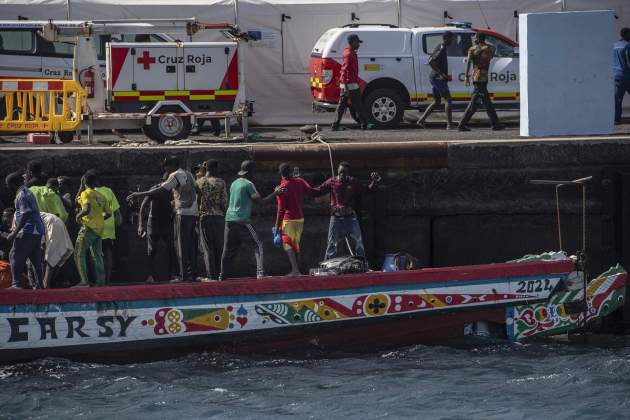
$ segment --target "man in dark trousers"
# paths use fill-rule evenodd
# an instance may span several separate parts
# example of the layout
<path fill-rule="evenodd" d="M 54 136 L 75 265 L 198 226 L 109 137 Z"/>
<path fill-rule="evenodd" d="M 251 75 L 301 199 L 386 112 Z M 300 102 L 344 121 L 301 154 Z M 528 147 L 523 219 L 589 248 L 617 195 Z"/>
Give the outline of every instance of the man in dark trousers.
<path fill-rule="evenodd" d="M 433 112 L 435 108 L 440 106 L 442 98 L 445 102 L 445 111 L 447 118 L 447 124 L 446 129 L 450 131 L 452 123 L 452 101 L 450 91 L 448 85 L 449 80 L 448 69 L 448 62 L 447 49 L 452 43 L 454 36 L 452 32 L 446 31 L 443 35 L 443 42 L 436 47 L 430 57 L 428 63 L 432 70 L 430 74 L 430 82 L 432 86 L 433 102 L 428 106 L 423 114 L 417 122 L 418 126 L 425 128 L 425 122 L 428 116 Z"/>
<path fill-rule="evenodd" d="M 630 28 L 625 27 L 622 28 L 620 33 L 621 39 L 614 44 L 614 67 L 615 89 L 615 113 L 614 120 L 615 124 L 621 124 L 622 105 L 623 99 L 626 92 L 630 94 Z"/>
<path fill-rule="evenodd" d="M 168 270 L 169 280 L 175 278 L 177 270 L 174 269 L 176 260 L 173 236 L 173 209 L 171 203 L 171 193 L 164 189 L 160 189 L 158 193 L 144 198 L 141 204 L 138 214 L 138 236 L 143 239 L 146 235 L 147 243 L 147 254 L 149 258 L 149 275 L 147 279 L 147 283 L 152 283 L 159 280 L 158 265 L 156 258 L 160 242 L 164 243 L 168 260 L 167 266 Z M 148 207 L 148 213 L 146 226 L 144 223 L 144 209 Z M 168 178 L 169 174 L 165 173 L 162 180 L 164 183 Z M 157 184 L 151 188 L 154 189 L 159 188 L 161 184 Z"/>
<path fill-rule="evenodd" d="M 347 102 L 349 98 L 352 102 L 352 106 L 359 118 L 362 130 L 371 128 L 371 124 L 368 124 L 361 98 L 361 94 L 358 75 L 359 69 L 357 52 L 362 42 L 356 34 L 351 34 L 347 37 L 348 45 L 344 50 L 343 57 L 343 63 L 341 67 L 340 82 L 341 93 L 336 113 L 336 118 L 332 125 L 332 130 L 337 132 L 340 128 L 340 123 L 348 105 Z"/>
<path fill-rule="evenodd" d="M 157 187 L 148 191 L 131 193 L 126 200 L 131 201 L 135 198 L 140 198 L 160 194 L 161 190 L 172 191 L 175 214 L 174 223 L 174 231 L 175 247 L 179 265 L 179 277 L 171 282 L 186 281 L 193 281 L 194 277 L 193 268 L 193 259 L 195 254 L 196 244 L 195 228 L 197 223 L 198 213 L 195 178 L 191 172 L 180 168 L 179 159 L 175 156 L 170 156 L 165 159 L 163 166 L 164 170 L 169 174 L 168 179 Z"/>
<path fill-rule="evenodd" d="M 238 177 L 230 186 L 228 209 L 225 218 L 224 245 L 221 262 L 221 273 L 218 280 L 223 280 L 232 276 L 234 260 L 241 245 L 246 244 L 253 248 L 256 261 L 256 275 L 259 279 L 264 276 L 263 263 L 263 247 L 251 222 L 251 213 L 254 202 L 268 202 L 278 195 L 286 192 L 286 188 L 277 188 L 274 192 L 263 198 L 258 192 L 252 181 L 254 173 L 254 161 L 246 160 L 241 163 L 241 169 L 238 173 Z"/>
<path fill-rule="evenodd" d="M 330 178 L 318 187 L 313 189 L 315 194 L 319 194 L 330 193 L 331 199 L 330 203 L 331 207 L 331 215 L 329 227 L 327 245 L 324 259 L 327 260 L 336 256 L 338 243 L 346 238 L 352 239 L 355 243 L 355 255 L 365 258 L 365 251 L 362 239 L 362 235 L 357 215 L 354 208 L 356 199 L 363 192 L 364 188 L 360 181 L 355 178 L 350 176 L 350 166 L 348 162 L 340 162 L 338 169 L 338 176 Z M 367 188 L 371 190 L 381 177 L 374 171 L 369 178 L 371 178 Z"/>
<path fill-rule="evenodd" d="M 228 198 L 225 181 L 218 176 L 218 161 L 214 159 L 210 159 L 203 165 L 204 175 L 196 181 L 199 198 L 199 206 L 200 218 L 199 222 L 200 242 L 202 254 L 206 271 L 206 277 L 202 280 L 217 280 L 220 272 L 221 257 L 223 250 L 223 240 L 225 221 L 225 212 L 227 208 L 227 202 Z"/>
<path fill-rule="evenodd" d="M 495 53 L 495 47 L 485 42 L 485 34 L 477 32 L 475 36 L 474 41 L 474 45 L 469 48 L 467 59 L 465 82 L 466 86 L 470 86 L 470 67 L 473 66 L 473 80 L 474 90 L 469 103 L 458 127 L 458 131 L 470 131 L 468 123 L 477 110 L 480 103 L 483 105 L 491 122 L 492 130 L 500 130 L 505 127 L 499 123 L 498 118 L 487 89 L 489 69 L 491 61 Z"/>
<path fill-rule="evenodd" d="M 8 191 L 15 196 L 15 227 L 6 238 L 7 242 L 13 244 L 9 256 L 12 278 L 12 289 L 21 289 L 21 277 L 26 271 L 26 260 L 30 261 L 33 267 L 36 287 L 41 288 L 43 278 L 42 255 L 41 243 L 42 237 L 45 233 L 45 228 L 34 196 L 24 183 L 23 175 L 17 171 L 8 175 L 5 180 Z"/>

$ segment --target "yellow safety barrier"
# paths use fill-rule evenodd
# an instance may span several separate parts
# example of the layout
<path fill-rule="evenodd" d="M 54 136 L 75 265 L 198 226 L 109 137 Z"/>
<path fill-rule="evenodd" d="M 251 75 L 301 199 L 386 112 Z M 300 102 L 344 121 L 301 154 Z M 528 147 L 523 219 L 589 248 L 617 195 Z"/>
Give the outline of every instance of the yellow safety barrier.
<path fill-rule="evenodd" d="M 0 131 L 27 132 L 46 132 L 75 131 L 81 122 L 81 112 L 87 107 L 86 93 L 79 83 L 73 80 L 43 79 L 5 79 L 0 81 Z"/>

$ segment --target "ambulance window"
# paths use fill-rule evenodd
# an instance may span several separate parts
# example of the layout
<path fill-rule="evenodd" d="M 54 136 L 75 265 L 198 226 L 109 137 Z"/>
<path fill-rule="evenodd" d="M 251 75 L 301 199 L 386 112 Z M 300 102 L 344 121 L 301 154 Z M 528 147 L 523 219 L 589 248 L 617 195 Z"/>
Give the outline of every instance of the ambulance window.
<path fill-rule="evenodd" d="M 0 31 L 0 52 L 5 53 L 12 53 L 25 54 L 32 53 L 34 49 L 34 32 L 30 30 L 16 30 L 4 29 Z"/>
<path fill-rule="evenodd" d="M 467 52 L 471 45 L 471 34 L 463 32 L 461 33 L 455 33 L 455 38 L 452 44 L 447 49 L 447 55 L 450 57 L 462 57 L 466 56 Z M 443 40 L 443 33 L 431 33 L 423 36 L 423 49 L 426 54 L 432 54 L 434 50 Z"/>
<path fill-rule="evenodd" d="M 486 42 L 491 45 L 492 45 L 496 48 L 495 57 L 510 57 L 510 58 L 514 56 L 514 47 L 507 42 L 501 39 L 497 38 L 493 36 L 486 35 Z"/>
<path fill-rule="evenodd" d="M 121 37 L 121 42 L 165 42 L 162 38 L 154 34 L 122 34 Z"/>
<path fill-rule="evenodd" d="M 316 55 L 321 56 L 326 45 L 332 36 L 336 31 L 336 29 L 330 29 L 323 34 L 316 43 L 312 51 L 312 55 Z"/>

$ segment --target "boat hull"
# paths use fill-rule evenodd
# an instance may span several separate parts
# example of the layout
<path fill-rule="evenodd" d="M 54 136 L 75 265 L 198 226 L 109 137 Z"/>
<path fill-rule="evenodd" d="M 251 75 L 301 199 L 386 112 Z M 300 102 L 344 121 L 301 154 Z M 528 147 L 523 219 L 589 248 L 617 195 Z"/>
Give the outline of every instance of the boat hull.
<path fill-rule="evenodd" d="M 171 357 L 175 353 L 202 350 L 246 353 L 295 352 L 311 349 L 365 351 L 422 343 L 439 343 L 464 334 L 464 324 L 478 321 L 505 322 L 505 308 L 546 302 L 567 280 L 575 268 L 570 260 L 546 262 L 510 263 L 384 273 L 371 273 L 324 277 L 249 279 L 212 283 L 128 286 L 101 288 L 35 291 L 0 291 L 0 363 L 51 356 L 128 361 Z"/>

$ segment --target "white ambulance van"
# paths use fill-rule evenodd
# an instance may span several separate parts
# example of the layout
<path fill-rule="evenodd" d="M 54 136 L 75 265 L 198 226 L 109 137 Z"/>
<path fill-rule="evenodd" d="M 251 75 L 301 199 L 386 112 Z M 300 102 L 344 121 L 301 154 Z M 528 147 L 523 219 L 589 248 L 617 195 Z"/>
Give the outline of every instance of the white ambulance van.
<path fill-rule="evenodd" d="M 519 93 L 518 43 L 502 35 L 489 30 L 474 29 L 468 24 L 454 24 L 450 26 L 436 27 L 399 28 L 392 25 L 370 25 L 352 24 L 329 30 L 322 35 L 311 52 L 310 65 L 310 85 L 313 98 L 313 109 L 319 111 L 331 111 L 336 108 L 340 94 L 339 81 L 344 49 L 347 45 L 347 36 L 356 33 L 363 42 L 358 52 L 360 84 L 364 106 L 370 122 L 380 128 L 396 127 L 403 120 L 404 109 L 422 109 L 431 102 L 433 96 L 429 76 L 431 72 L 428 60 L 435 47 L 441 42 L 444 31 L 454 32 L 455 40 L 448 50 L 450 88 L 456 108 L 464 106 L 471 96 L 473 86 L 465 87 L 465 58 L 475 32 L 486 33 L 486 41 L 496 47 L 496 54 L 491 64 L 488 88 L 498 109 L 518 109 Z"/>
<path fill-rule="evenodd" d="M 39 31 L 45 23 L 44 21 L 0 21 L 0 78 L 25 78 L 29 79 L 40 78 L 63 79 L 72 79 L 73 44 L 68 42 L 56 42 L 47 40 L 40 35 Z M 101 80 L 105 80 L 105 45 L 109 42 L 173 42 L 173 38 L 166 34 L 121 34 L 115 35 L 105 34 L 94 37 L 99 64 Z"/>

